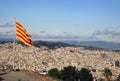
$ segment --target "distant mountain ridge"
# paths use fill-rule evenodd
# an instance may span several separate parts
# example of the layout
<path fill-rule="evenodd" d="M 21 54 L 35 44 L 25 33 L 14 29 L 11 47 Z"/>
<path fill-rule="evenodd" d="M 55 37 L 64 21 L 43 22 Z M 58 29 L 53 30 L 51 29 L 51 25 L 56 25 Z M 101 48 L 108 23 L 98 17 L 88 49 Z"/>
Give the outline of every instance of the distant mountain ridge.
<path fill-rule="evenodd" d="M 74 46 L 76 45 L 73 45 L 61 42 L 57 42 L 43 41 L 35 41 L 33 42 L 35 47 L 45 46 L 49 48 L 50 49 L 58 48 L 61 47 Z M 6 40 L 7 41 L 2 40 L 4 41 L 0 41 L 0 44 L 2 44 L 10 42 L 12 43 L 14 41 L 10 41 Z M 22 43 L 24 42 L 16 41 L 16 43 L 22 44 L 24 46 L 26 45 Z"/>
<path fill-rule="evenodd" d="M 38 47 L 42 46 L 46 46 L 50 48 L 62 47 L 71 46 L 80 46 L 85 48 L 86 49 L 95 50 L 100 49 L 101 50 L 102 49 L 120 51 L 120 43 L 107 42 L 103 41 L 81 41 L 83 42 L 79 41 L 81 42 L 75 41 L 59 41 L 61 42 L 55 41 L 57 42 L 53 41 L 51 42 L 49 41 L 34 41 L 35 46 Z M 0 43 L 13 42 L 13 40 L 11 39 L 7 40 L 0 40 Z M 23 43 L 19 42 L 16 40 L 18 43 L 22 43 L 21 44 Z"/>
<path fill-rule="evenodd" d="M 120 43 L 107 42 L 101 41 L 84 41 L 80 42 L 70 41 L 64 41 L 64 43 L 70 44 L 78 46 L 89 46 L 101 48 L 105 49 L 114 50 L 120 50 Z"/>

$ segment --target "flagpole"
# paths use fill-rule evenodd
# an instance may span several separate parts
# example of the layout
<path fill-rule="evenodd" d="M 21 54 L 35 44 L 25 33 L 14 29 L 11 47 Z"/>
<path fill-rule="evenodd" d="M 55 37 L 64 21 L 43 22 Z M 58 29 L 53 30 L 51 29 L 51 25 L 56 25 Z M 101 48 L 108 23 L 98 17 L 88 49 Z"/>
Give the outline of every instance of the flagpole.
<path fill-rule="evenodd" d="M 15 37 L 16 31 L 16 23 L 15 25 L 14 32 L 13 45 L 13 71 L 15 71 L 15 47 L 16 35 Z M 16 17 L 15 19 L 15 24 L 16 22 Z"/>

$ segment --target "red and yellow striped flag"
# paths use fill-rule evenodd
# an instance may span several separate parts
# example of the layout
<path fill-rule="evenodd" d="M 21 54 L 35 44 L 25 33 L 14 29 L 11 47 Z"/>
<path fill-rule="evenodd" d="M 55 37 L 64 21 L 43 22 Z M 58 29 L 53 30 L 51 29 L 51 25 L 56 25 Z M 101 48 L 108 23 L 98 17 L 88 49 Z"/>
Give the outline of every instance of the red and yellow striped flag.
<path fill-rule="evenodd" d="M 22 25 L 16 20 L 16 38 L 20 40 L 25 44 L 29 46 L 34 47 L 33 44 L 32 39 L 31 41 L 31 36 L 30 35 Z"/>

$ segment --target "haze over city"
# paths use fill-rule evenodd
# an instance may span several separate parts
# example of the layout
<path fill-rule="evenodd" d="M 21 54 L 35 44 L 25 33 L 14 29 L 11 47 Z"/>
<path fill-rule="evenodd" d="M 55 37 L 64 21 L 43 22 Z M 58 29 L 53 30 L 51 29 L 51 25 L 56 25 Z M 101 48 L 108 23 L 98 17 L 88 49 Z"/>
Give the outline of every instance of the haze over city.
<path fill-rule="evenodd" d="M 15 18 L 25 27 L 32 36 L 33 40 L 56 40 L 58 41 L 63 40 L 82 41 L 99 41 L 116 42 L 120 42 L 120 15 L 119 17 L 120 11 L 120 1 L 118 0 L 0 0 L 0 40 L 9 38 L 13 38 L 14 31 L 15 27 Z"/>

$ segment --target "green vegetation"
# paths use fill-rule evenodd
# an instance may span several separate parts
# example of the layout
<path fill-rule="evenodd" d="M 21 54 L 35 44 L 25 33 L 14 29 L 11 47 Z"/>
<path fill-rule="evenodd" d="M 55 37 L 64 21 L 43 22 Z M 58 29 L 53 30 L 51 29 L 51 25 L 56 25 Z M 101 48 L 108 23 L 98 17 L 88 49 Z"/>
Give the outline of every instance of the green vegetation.
<path fill-rule="evenodd" d="M 50 76 L 57 79 L 61 79 L 63 81 L 93 81 L 93 79 L 92 75 L 88 69 L 84 68 L 83 68 L 80 70 L 79 71 L 76 67 L 70 66 L 66 67 L 64 67 L 64 69 L 60 71 L 59 72 L 57 68 L 52 69 L 49 71 L 48 72 L 48 76 Z"/>
<path fill-rule="evenodd" d="M 80 81 L 93 81 L 93 78 L 91 73 L 89 72 L 91 71 L 85 68 L 82 68 L 79 72 L 78 74 L 80 75 L 78 76 L 80 79 Z"/>
<path fill-rule="evenodd" d="M 50 76 L 54 78 L 59 78 L 60 74 L 60 73 L 57 68 L 54 68 L 48 71 L 49 75 Z"/>
<path fill-rule="evenodd" d="M 110 69 L 109 68 L 104 68 L 103 73 L 103 74 L 105 77 L 105 81 L 110 81 L 110 79 L 112 75 L 112 73 Z"/>
<path fill-rule="evenodd" d="M 116 81 L 120 81 L 120 74 L 119 74 L 116 80 Z"/>
<path fill-rule="evenodd" d="M 20 81 L 21 81 L 21 79 L 17 80 Z"/>
<path fill-rule="evenodd" d="M 60 79 L 62 79 L 64 81 L 74 81 L 72 80 L 76 79 L 77 73 L 76 68 L 71 66 L 67 66 L 69 67 L 64 67 L 63 71 L 62 69 L 61 72 Z"/>
<path fill-rule="evenodd" d="M 42 41 L 35 41 L 34 44 L 36 47 L 45 46 L 46 46 L 50 49 L 55 49 L 57 46 L 57 48 L 60 47 L 73 46 L 75 45 L 70 45 L 65 43 L 59 42 L 54 42 Z"/>

